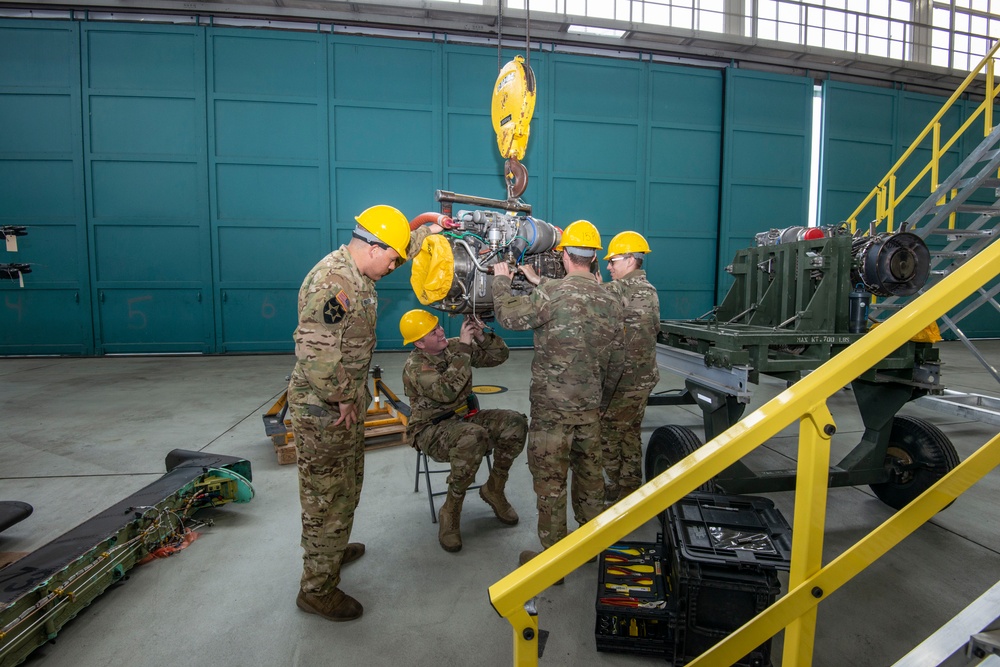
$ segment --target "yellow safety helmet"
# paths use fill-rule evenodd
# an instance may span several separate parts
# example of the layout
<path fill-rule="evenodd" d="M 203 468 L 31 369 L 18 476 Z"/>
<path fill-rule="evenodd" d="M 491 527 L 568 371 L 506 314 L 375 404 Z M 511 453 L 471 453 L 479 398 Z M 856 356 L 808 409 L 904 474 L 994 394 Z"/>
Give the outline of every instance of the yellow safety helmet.
<path fill-rule="evenodd" d="M 566 227 L 562 233 L 560 242 L 555 248 L 556 251 L 561 251 L 566 247 L 581 247 L 585 248 L 602 249 L 600 235 L 596 227 L 590 222 L 586 220 L 577 220 Z"/>
<path fill-rule="evenodd" d="M 422 338 L 433 331 L 438 326 L 439 318 L 426 311 L 419 309 L 414 309 L 405 313 L 400 320 L 399 326 L 404 345 L 407 345 Z"/>
<path fill-rule="evenodd" d="M 610 259 L 613 256 L 634 253 L 650 253 L 650 248 L 648 243 L 642 235 L 636 232 L 630 231 L 624 231 L 613 237 L 608 246 L 608 252 L 604 260 Z"/>
<path fill-rule="evenodd" d="M 407 248 L 410 238 L 410 228 L 408 219 L 396 208 L 386 205 L 375 205 L 365 210 L 355 218 L 359 225 L 373 235 L 380 241 L 396 251 L 405 262 L 407 256 Z"/>

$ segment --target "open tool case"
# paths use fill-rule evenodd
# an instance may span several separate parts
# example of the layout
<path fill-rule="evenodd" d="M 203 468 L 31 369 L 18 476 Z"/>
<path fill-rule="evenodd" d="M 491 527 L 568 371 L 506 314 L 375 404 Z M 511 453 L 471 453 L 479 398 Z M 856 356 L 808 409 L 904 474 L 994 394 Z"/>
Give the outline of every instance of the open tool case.
<path fill-rule="evenodd" d="M 663 568 L 665 551 L 663 543 L 630 542 L 614 545 L 602 553 L 598 560 L 599 574 L 595 632 L 598 651 L 626 652 L 668 657 L 672 655 L 674 640 L 672 627 L 676 613 L 670 610 L 670 592 Z"/>
<path fill-rule="evenodd" d="M 673 662 L 675 666 L 687 664 L 771 604 L 781 591 L 777 570 L 789 570 L 791 549 L 791 528 L 769 499 L 759 497 L 696 493 L 685 497 L 661 515 L 663 530 L 656 543 L 627 542 L 614 545 L 600 555 L 596 618 L 596 642 L 598 650 L 654 655 Z M 769 667 L 770 663 L 770 639 L 734 664 L 744 667 Z"/>
<path fill-rule="evenodd" d="M 687 496 L 666 511 L 663 516 L 664 534 L 670 546 L 669 577 L 673 585 L 678 612 L 675 634 L 674 665 L 683 665 L 707 650 L 774 602 L 781 589 L 776 570 L 789 570 L 791 551 L 791 527 L 769 499 L 755 496 L 708 494 L 696 493 Z M 734 664 L 747 667 L 768 667 L 770 663 L 770 638 Z"/>

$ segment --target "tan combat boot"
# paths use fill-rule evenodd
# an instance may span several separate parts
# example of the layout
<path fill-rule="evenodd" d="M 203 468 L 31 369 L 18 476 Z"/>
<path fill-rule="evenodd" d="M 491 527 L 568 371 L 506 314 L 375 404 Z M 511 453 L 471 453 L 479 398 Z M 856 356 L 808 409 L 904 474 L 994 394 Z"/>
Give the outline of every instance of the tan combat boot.
<path fill-rule="evenodd" d="M 439 542 L 444 551 L 453 552 L 461 551 L 462 545 L 460 530 L 460 516 L 465 494 L 458 495 L 449 490 L 446 500 L 439 510 L 438 518 L 439 528 Z"/>
<path fill-rule="evenodd" d="M 353 620 L 361 617 L 363 613 L 363 607 L 358 601 L 337 588 L 331 594 L 324 596 L 316 596 L 312 594 L 300 591 L 296 601 L 297 606 L 308 613 L 315 614 L 335 622 L 341 622 Z"/>
<path fill-rule="evenodd" d="M 605 483 L 605 504 L 611 505 L 615 503 L 624 496 L 621 493 L 622 490 L 618 483 L 612 482 Z"/>
<path fill-rule="evenodd" d="M 506 525 L 514 525 L 518 523 L 519 517 L 506 498 L 504 492 L 506 481 L 506 475 L 494 468 L 485 484 L 480 487 L 479 495 L 493 510 L 497 518 Z"/>
<path fill-rule="evenodd" d="M 366 549 L 364 543 L 349 543 L 346 548 L 342 560 L 342 566 L 357 560 L 364 555 Z"/>
<path fill-rule="evenodd" d="M 631 494 L 638 490 L 639 487 L 629 487 L 623 486 L 620 490 L 618 500 L 622 500 Z"/>

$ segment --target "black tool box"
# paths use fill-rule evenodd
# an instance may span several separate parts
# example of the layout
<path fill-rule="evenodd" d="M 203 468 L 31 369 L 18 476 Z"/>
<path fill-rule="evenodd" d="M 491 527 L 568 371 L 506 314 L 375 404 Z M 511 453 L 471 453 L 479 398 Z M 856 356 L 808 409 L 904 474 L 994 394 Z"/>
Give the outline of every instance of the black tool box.
<path fill-rule="evenodd" d="M 649 655 L 669 658 L 672 654 L 675 641 L 673 629 L 677 611 L 671 607 L 668 582 L 664 574 L 665 550 L 663 543 L 631 542 L 612 546 L 600 555 L 598 564 L 599 572 L 595 633 L 597 650 Z"/>
<path fill-rule="evenodd" d="M 686 497 L 661 515 L 664 531 L 656 543 L 633 542 L 616 544 L 600 555 L 595 635 L 597 650 L 649 655 L 672 661 L 675 666 L 685 665 L 770 605 L 781 591 L 776 570 L 789 570 L 791 549 L 791 528 L 768 498 L 697 493 Z M 769 667 L 770 663 L 770 639 L 735 664 L 744 667 Z"/>
<path fill-rule="evenodd" d="M 781 589 L 776 570 L 789 570 L 791 550 L 791 529 L 784 518 L 767 498 L 698 493 L 689 495 L 665 512 L 664 528 L 669 547 L 668 575 L 678 612 L 675 632 L 674 665 L 683 665 L 708 649 L 773 603 Z M 770 663 L 770 638 L 735 664 L 748 667 L 768 667 Z"/>

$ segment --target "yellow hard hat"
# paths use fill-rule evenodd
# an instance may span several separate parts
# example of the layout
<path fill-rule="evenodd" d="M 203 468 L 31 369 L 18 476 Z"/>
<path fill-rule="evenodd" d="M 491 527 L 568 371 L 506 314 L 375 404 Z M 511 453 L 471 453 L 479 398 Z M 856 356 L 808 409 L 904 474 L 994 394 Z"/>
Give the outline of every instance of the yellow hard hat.
<path fill-rule="evenodd" d="M 414 309 L 405 313 L 400 320 L 399 326 L 404 345 L 407 345 L 422 338 L 433 331 L 438 326 L 439 318 L 426 311 L 419 309 Z"/>
<path fill-rule="evenodd" d="M 600 235 L 597 229 L 591 222 L 584 220 L 577 220 L 566 227 L 562 234 L 560 242 L 554 249 L 559 251 L 563 250 L 566 246 L 598 249 L 602 249 Z"/>
<path fill-rule="evenodd" d="M 397 252 L 405 262 L 407 255 L 407 248 L 410 238 L 410 228 L 408 219 L 396 208 L 386 205 L 375 205 L 365 210 L 355 218 L 359 225 L 369 232 L 382 242 Z"/>
<path fill-rule="evenodd" d="M 650 248 L 646 240 L 641 234 L 631 231 L 624 231 L 613 237 L 608 246 L 608 252 L 604 260 L 610 259 L 612 256 L 633 253 L 650 253 Z"/>

